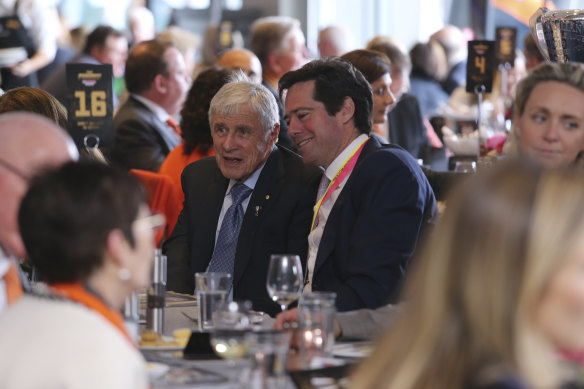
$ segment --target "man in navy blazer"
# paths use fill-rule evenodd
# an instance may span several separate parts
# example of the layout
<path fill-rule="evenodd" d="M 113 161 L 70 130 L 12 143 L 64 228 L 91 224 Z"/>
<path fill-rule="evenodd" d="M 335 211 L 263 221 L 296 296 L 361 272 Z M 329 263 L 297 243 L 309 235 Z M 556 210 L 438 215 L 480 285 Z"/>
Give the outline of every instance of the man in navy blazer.
<path fill-rule="evenodd" d="M 328 186 L 315 206 L 316 213 L 309 237 L 309 249 L 305 291 L 332 291 L 337 293 L 336 305 L 339 312 L 364 308 L 376 308 L 394 301 L 409 262 L 424 228 L 431 224 L 437 214 L 437 208 L 433 192 L 421 169 L 409 153 L 398 146 L 380 144 L 376 139 L 368 137 L 372 127 L 372 91 L 366 79 L 346 61 L 336 58 L 310 62 L 300 69 L 283 75 L 279 83 L 281 97 L 286 91 L 285 106 L 290 135 L 306 163 L 323 167 L 325 171 L 322 183 Z"/>
<path fill-rule="evenodd" d="M 266 288 L 267 271 L 271 254 L 297 254 L 305 261 L 308 246 L 307 240 L 317 188 L 321 173 L 319 169 L 304 165 L 298 155 L 275 144 L 278 138 L 279 120 L 277 103 L 270 92 L 263 86 L 246 81 L 227 83 L 215 96 L 211 103 L 209 114 L 215 152 L 216 156 L 197 161 L 186 167 L 181 178 L 185 198 L 184 207 L 173 232 L 163 248 L 168 258 L 168 289 L 184 293 L 194 293 L 194 272 L 206 272 L 212 260 L 223 221 L 227 214 L 226 207 L 232 203 L 231 190 L 235 184 L 242 183 L 253 190 L 247 201 L 242 202 L 244 214 L 236 245 L 233 269 L 233 300 L 251 300 L 254 309 L 274 315 L 280 311 L 280 307 L 269 298 Z"/>

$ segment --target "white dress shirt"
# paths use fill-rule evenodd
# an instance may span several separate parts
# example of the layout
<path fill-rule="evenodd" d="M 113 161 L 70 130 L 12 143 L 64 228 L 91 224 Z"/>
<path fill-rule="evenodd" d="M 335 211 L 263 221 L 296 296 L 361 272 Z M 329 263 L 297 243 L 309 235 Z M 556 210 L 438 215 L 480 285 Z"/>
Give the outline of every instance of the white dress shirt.
<path fill-rule="evenodd" d="M 309 248 L 307 264 L 307 282 L 304 288 L 304 292 L 312 292 L 312 278 L 319 246 L 328 217 L 335 203 L 351 174 L 352 170 L 343 179 L 337 187 L 321 205 L 315 223 L 315 227 L 310 233 L 308 237 Z M 350 143 L 333 161 L 326 169 L 324 173 L 328 179 L 332 181 L 337 173 L 354 150 L 358 148 L 360 144 L 369 137 L 365 134 L 361 134 Z M 316 211 L 316 205 L 314 210 Z"/>

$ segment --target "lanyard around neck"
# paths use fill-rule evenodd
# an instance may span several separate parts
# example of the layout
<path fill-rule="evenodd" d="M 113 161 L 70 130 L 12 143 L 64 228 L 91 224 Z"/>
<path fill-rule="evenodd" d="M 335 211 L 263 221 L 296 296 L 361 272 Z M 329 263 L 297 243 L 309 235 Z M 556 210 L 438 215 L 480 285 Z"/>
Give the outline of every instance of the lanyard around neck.
<path fill-rule="evenodd" d="M 362 150 L 365 144 L 370 138 L 367 138 L 361 142 L 358 147 L 354 149 L 341 166 L 336 173 L 333 179 L 329 184 L 325 192 L 315 205 L 314 210 L 313 218 L 311 226 L 311 231 L 313 231 L 315 227 L 316 220 L 321 206 L 330 196 L 334 191 L 343 181 L 353 169 Z"/>

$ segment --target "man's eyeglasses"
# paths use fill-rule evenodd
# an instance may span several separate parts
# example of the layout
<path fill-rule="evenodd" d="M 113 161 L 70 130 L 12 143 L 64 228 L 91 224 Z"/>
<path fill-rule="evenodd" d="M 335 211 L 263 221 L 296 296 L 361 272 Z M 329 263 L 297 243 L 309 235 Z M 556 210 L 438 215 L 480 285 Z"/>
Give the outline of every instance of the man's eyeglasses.
<path fill-rule="evenodd" d="M 22 172 L 22 171 L 10 163 L 2 159 L 0 159 L 0 166 L 4 167 L 4 168 L 20 178 L 26 182 L 30 181 L 30 177 Z"/>

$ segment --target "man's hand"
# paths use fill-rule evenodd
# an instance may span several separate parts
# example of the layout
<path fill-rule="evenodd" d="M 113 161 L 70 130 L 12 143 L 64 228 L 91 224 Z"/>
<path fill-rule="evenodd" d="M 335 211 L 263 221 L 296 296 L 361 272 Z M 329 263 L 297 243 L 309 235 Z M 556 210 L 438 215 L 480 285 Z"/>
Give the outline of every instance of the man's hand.
<path fill-rule="evenodd" d="M 297 307 L 292 309 L 288 310 L 281 313 L 276 316 L 276 320 L 274 326 L 275 329 L 281 329 L 296 328 L 298 321 L 298 311 Z"/>
<path fill-rule="evenodd" d="M 276 320 L 274 326 L 275 329 L 296 329 L 298 326 L 298 311 L 297 307 L 292 309 L 288 310 L 281 313 L 276 316 Z M 342 334 L 342 329 L 338 321 L 335 319 L 333 324 L 334 330 L 335 338 L 339 338 Z"/>

